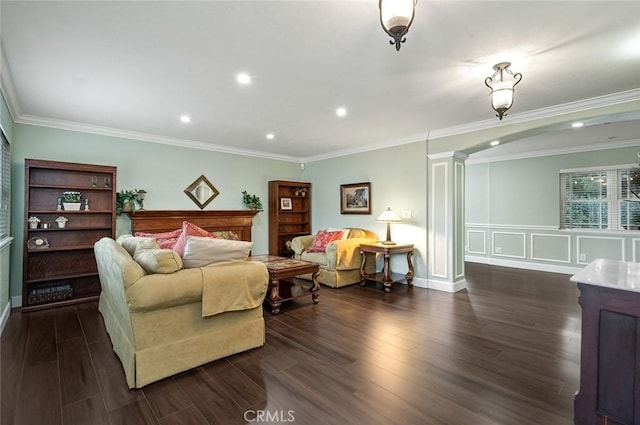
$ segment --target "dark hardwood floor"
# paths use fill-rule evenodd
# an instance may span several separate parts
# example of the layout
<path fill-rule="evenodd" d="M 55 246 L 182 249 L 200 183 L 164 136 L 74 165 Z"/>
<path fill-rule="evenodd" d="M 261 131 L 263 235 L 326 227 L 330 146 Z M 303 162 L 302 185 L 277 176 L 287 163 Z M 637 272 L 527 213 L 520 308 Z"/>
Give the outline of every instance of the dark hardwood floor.
<path fill-rule="evenodd" d="M 568 276 L 467 263 L 468 290 L 454 294 L 397 285 L 389 295 L 373 283 L 339 289 L 321 288 L 319 305 L 312 305 L 309 297 L 284 304 L 280 315 L 274 316 L 265 308 L 267 328 L 266 346 L 208 364 L 138 390 L 128 390 L 120 364 L 111 347 L 95 302 L 29 313 L 12 312 L 1 340 L 1 425 L 150 424 L 220 424 L 269 423 L 324 424 L 572 425 L 574 396 L 579 380 L 580 312 L 577 289 Z"/>

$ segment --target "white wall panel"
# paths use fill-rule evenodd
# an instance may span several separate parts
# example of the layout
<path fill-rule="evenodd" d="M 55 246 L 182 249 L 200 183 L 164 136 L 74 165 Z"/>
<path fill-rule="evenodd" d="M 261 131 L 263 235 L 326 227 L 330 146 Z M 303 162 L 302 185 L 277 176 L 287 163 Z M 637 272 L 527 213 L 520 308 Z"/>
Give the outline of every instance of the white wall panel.
<path fill-rule="evenodd" d="M 581 264 L 587 264 L 598 258 L 622 261 L 625 261 L 625 239 L 621 237 L 587 236 L 576 236 L 576 263 Z"/>
<path fill-rule="evenodd" d="M 467 230 L 467 239 L 466 244 L 467 248 L 467 252 L 471 254 L 476 254 L 485 255 L 487 254 L 486 235 L 486 231 L 482 230 Z"/>
<path fill-rule="evenodd" d="M 561 235 L 547 234 L 531 233 L 531 259 L 534 260 L 567 263 L 571 263 L 571 239 L 569 235 Z"/>
<path fill-rule="evenodd" d="M 503 257 L 519 258 L 523 259 L 526 258 L 526 233 L 513 232 L 492 231 L 492 255 Z"/>

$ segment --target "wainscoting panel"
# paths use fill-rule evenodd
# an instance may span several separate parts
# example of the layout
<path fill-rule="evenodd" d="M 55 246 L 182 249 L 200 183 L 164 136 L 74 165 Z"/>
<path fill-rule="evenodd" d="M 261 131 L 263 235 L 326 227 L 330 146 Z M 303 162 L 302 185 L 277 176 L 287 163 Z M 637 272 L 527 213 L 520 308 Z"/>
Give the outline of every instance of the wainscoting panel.
<path fill-rule="evenodd" d="M 448 165 L 446 162 L 432 165 L 431 186 L 431 208 L 433 230 L 430 243 L 432 252 L 430 268 L 432 272 L 432 276 L 445 279 L 449 277 L 448 273 L 449 269 L 449 261 L 447 233 L 452 231 L 451 227 L 449 211 L 448 207 L 449 203 L 448 170 Z"/>
<path fill-rule="evenodd" d="M 612 260 L 625 261 L 625 239 L 621 237 L 587 236 L 576 236 L 576 263 L 585 265 L 598 258 L 608 259 Z"/>
<path fill-rule="evenodd" d="M 531 260 L 567 263 L 571 263 L 571 237 L 568 235 L 559 235 L 535 233 L 531 233 Z"/>
<path fill-rule="evenodd" d="M 526 233 L 499 231 L 492 231 L 492 255 L 499 257 L 521 258 L 522 259 L 526 258 Z"/>
<path fill-rule="evenodd" d="M 466 242 L 467 249 L 467 253 L 472 254 L 483 255 L 487 254 L 486 234 L 486 230 L 467 230 L 467 244 Z"/>
<path fill-rule="evenodd" d="M 629 260 L 635 262 L 640 262 L 640 239 L 634 238 L 631 240 L 632 248 L 632 258 Z"/>

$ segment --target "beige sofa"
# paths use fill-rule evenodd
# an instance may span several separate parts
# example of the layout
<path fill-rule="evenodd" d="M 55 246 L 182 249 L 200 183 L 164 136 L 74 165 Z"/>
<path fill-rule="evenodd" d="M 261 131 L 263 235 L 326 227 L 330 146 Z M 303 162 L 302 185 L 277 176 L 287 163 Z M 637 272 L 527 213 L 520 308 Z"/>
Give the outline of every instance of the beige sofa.
<path fill-rule="evenodd" d="M 296 237 L 292 240 L 291 247 L 294 252 L 294 258 L 319 264 L 318 282 L 331 287 L 336 288 L 360 282 L 360 275 L 361 257 L 359 245 L 363 243 L 374 243 L 378 241 L 377 235 L 367 230 L 358 228 L 348 228 L 347 238 L 328 243 L 325 252 L 307 252 L 316 235 L 308 235 Z M 367 259 L 365 272 L 370 273 L 375 273 L 375 254 L 366 254 L 371 257 Z M 311 275 L 307 275 L 302 278 L 311 279 Z"/>
<path fill-rule="evenodd" d="M 98 305 L 114 349 L 121 361 L 129 388 L 139 387 L 214 360 L 263 345 L 265 334 L 262 304 L 268 285 L 268 274 L 264 264 L 248 261 L 221 263 L 206 267 L 183 269 L 180 257 L 164 250 L 136 251 L 142 241 L 150 239 L 128 236 L 117 239 L 103 238 L 96 243 L 94 248 L 102 289 Z M 148 273 L 150 260 L 154 267 L 161 269 L 159 273 Z M 147 255 L 140 257 L 139 252 Z"/>

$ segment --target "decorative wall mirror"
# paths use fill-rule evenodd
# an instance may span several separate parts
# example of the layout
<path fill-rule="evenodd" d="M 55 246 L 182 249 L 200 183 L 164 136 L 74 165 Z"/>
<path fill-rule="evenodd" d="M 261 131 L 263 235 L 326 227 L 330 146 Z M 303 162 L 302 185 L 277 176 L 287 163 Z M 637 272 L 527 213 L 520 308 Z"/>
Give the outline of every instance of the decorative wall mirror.
<path fill-rule="evenodd" d="M 196 179 L 193 183 L 184 190 L 187 195 L 201 210 L 212 201 L 219 193 L 219 192 L 205 176 L 203 175 Z"/>

